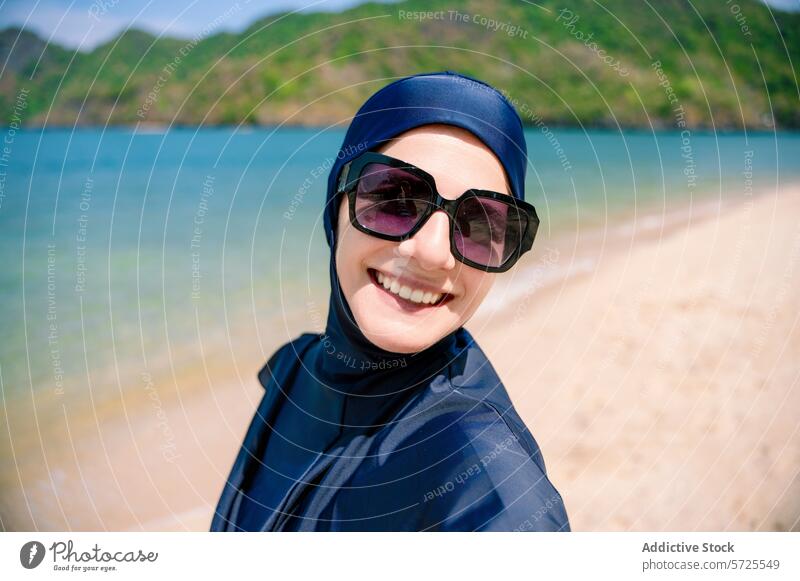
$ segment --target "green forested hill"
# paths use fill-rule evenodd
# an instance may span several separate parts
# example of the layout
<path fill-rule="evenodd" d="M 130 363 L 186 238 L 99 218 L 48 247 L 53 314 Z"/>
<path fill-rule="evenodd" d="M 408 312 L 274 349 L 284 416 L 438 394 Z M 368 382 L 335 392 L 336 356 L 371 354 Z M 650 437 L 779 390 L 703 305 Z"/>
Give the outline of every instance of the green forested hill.
<path fill-rule="evenodd" d="M 800 58 L 800 14 L 772 11 L 754 0 L 665 0 L 649 3 L 627 0 L 574 0 L 570 2 L 505 0 L 431 1 L 411 0 L 392 4 L 366 4 L 338 13 L 281 14 L 263 18 L 239 34 L 219 33 L 213 27 L 199 39 L 160 38 L 132 29 L 86 54 L 47 43 L 30 33 L 8 28 L 0 34 L 0 62 L 7 63 L 0 76 L 0 122 L 9 123 L 15 111 L 26 125 L 80 125 L 149 123 L 208 124 L 254 123 L 327 124 L 347 120 L 368 95 L 392 78 L 420 72 L 450 69 L 485 79 L 515 99 L 527 123 L 540 119 L 554 125 L 672 127 L 680 115 L 691 127 L 747 128 L 771 127 L 800 128 L 800 103 L 797 69 Z M 22 93 L 26 107 L 16 106 Z M 224 22 L 223 6 L 216 29 Z"/>

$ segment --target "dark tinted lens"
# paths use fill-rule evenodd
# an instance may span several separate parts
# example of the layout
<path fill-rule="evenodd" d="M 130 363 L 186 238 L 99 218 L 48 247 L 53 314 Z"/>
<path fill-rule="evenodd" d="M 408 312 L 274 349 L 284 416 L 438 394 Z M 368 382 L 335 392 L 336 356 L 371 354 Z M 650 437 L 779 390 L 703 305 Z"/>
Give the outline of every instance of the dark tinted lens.
<path fill-rule="evenodd" d="M 498 267 L 504 264 L 518 249 L 527 225 L 527 217 L 514 206 L 499 200 L 474 197 L 468 197 L 460 204 L 456 213 L 455 236 L 455 245 L 459 252 L 466 258 L 483 266 Z"/>
<path fill-rule="evenodd" d="M 403 235 L 409 232 L 421 219 L 431 199 L 431 192 L 426 182 L 405 170 L 378 163 L 371 163 L 364 167 L 357 185 L 355 206 L 356 218 L 361 225 L 377 233 L 392 235 Z"/>

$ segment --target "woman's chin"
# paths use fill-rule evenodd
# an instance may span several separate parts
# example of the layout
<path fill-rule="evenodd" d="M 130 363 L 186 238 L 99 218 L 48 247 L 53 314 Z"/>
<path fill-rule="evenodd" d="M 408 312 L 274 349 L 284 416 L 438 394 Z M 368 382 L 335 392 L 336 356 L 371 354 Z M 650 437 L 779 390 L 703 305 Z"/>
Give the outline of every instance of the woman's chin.
<path fill-rule="evenodd" d="M 433 325 L 433 320 L 421 325 L 419 321 L 399 321 L 396 315 L 389 317 L 381 317 L 380 309 L 365 309 L 362 313 L 355 314 L 358 325 L 364 335 L 371 343 L 384 350 L 392 353 L 411 354 L 422 351 L 435 343 L 447 334 L 448 329 L 437 330 L 438 325 Z"/>

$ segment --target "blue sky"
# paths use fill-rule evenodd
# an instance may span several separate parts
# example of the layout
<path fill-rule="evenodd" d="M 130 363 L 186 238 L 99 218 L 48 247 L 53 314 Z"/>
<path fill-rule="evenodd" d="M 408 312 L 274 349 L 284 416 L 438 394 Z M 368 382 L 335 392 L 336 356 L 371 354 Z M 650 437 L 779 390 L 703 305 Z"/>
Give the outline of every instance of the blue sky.
<path fill-rule="evenodd" d="M 26 27 L 48 40 L 67 46 L 89 50 L 101 43 L 114 37 L 122 30 L 130 26 L 169 36 L 191 38 L 214 22 L 214 31 L 239 31 L 257 19 L 270 13 L 299 9 L 310 11 L 337 11 L 360 3 L 364 0 L 240 0 L 236 1 L 204 0 L 167 1 L 161 0 L 0 0 L 0 29 L 13 25 Z M 777 8 L 800 10 L 800 0 L 762 0 Z"/>

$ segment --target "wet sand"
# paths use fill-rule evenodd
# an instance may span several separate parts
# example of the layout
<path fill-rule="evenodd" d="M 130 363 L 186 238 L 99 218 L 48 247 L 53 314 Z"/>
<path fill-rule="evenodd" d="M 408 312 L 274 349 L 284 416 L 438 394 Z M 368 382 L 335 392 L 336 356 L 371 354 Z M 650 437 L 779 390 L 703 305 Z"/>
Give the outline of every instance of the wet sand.
<path fill-rule="evenodd" d="M 800 530 L 800 326 L 800 186 L 762 193 L 724 209 L 692 208 L 664 229 L 657 223 L 613 224 L 614 237 L 600 233 L 575 251 L 576 236 L 537 241 L 537 249 L 507 287 L 500 283 L 491 301 L 468 326 L 491 359 L 543 451 L 551 479 L 563 495 L 574 530 Z M 125 378 L 141 387 L 114 404 L 58 402 L 27 396 L 5 407 L 7 430 L 0 436 L 2 529 L 13 530 L 207 530 L 215 504 L 263 390 L 254 378 L 262 361 L 256 352 L 239 357 L 235 368 L 207 354 L 206 365 L 187 366 L 166 376 Z"/>

